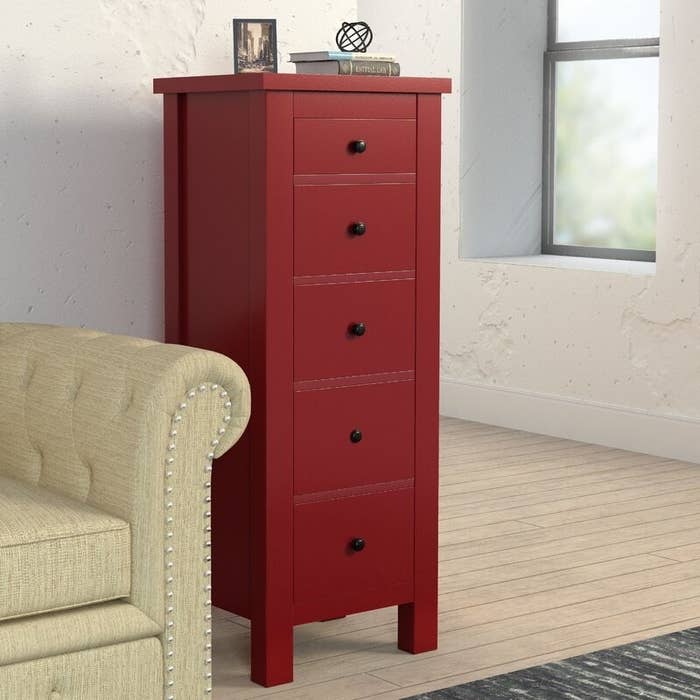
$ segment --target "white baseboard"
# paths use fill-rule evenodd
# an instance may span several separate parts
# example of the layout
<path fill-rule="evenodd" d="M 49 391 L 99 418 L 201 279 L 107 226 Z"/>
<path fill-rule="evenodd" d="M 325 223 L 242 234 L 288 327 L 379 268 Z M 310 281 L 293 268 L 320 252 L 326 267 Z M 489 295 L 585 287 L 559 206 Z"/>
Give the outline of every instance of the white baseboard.
<path fill-rule="evenodd" d="M 542 434 L 670 458 L 700 463 L 700 419 L 690 417 L 660 414 L 614 405 L 502 387 L 479 384 L 444 378 L 441 382 L 440 410 L 442 415 Z"/>

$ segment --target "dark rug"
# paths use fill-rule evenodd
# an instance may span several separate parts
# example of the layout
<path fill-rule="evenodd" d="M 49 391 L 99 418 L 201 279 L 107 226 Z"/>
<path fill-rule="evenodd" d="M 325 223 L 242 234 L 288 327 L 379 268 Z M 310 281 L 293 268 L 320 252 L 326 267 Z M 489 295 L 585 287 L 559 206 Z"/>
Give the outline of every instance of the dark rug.
<path fill-rule="evenodd" d="M 414 696 L 409 700 L 486 700 L 490 699 L 539 700 L 620 700 L 644 698 L 655 700 L 700 700 L 700 627 L 629 644 L 507 674 L 497 676 L 437 691 Z"/>

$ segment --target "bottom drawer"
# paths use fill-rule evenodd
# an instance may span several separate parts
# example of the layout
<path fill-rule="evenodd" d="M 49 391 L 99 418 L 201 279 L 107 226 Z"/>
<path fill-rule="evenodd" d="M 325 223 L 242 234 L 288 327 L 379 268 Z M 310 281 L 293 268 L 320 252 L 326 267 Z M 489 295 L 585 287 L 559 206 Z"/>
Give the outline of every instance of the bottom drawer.
<path fill-rule="evenodd" d="M 342 615 L 362 610 L 402 603 L 412 599 L 412 578 L 414 539 L 413 528 L 413 488 L 396 491 L 297 505 L 295 509 L 294 540 L 294 595 L 297 621 Z"/>

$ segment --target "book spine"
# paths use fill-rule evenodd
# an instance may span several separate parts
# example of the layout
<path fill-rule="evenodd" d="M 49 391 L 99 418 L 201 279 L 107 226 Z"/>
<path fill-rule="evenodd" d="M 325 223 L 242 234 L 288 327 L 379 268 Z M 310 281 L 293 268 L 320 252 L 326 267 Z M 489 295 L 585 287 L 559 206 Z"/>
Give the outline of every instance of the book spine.
<path fill-rule="evenodd" d="M 341 75 L 376 75 L 396 77 L 400 75 L 400 65 L 395 62 L 376 61 L 364 60 L 359 61 L 353 60 L 343 60 L 338 62 L 338 73 Z"/>

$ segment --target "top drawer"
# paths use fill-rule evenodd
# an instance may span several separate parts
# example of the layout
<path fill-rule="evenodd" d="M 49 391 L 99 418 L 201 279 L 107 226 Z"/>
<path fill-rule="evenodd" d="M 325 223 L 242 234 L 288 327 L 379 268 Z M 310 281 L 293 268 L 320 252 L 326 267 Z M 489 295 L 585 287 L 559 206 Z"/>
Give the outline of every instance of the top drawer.
<path fill-rule="evenodd" d="M 412 119 L 348 119 L 296 118 L 294 122 L 294 166 L 296 174 L 413 173 L 415 172 L 416 154 L 416 121 Z"/>
<path fill-rule="evenodd" d="M 306 117 L 318 118 L 397 119 L 401 118 L 410 119 L 416 119 L 416 94 L 317 92 L 293 92 L 294 114 L 295 118 Z"/>

